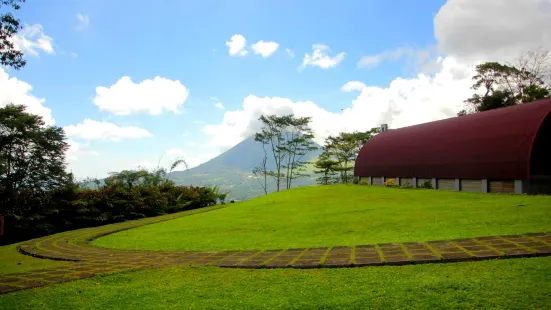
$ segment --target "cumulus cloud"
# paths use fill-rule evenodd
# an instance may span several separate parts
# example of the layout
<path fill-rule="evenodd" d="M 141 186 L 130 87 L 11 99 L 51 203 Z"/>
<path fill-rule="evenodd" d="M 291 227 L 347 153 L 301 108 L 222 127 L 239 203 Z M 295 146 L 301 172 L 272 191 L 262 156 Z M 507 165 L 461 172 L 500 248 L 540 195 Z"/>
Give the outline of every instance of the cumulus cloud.
<path fill-rule="evenodd" d="M 236 34 L 231 37 L 229 41 L 226 41 L 226 46 L 228 46 L 229 50 L 229 55 L 234 56 L 243 56 L 247 54 L 248 54 L 248 52 L 245 47 L 246 47 L 246 41 L 245 37 L 239 34 Z"/>
<path fill-rule="evenodd" d="M 255 54 L 259 54 L 263 57 L 265 58 L 270 56 L 271 55 L 278 49 L 279 45 L 277 42 L 271 41 L 265 41 L 261 40 L 256 43 L 252 44 L 252 46 L 251 47 Z"/>
<path fill-rule="evenodd" d="M 225 150 L 236 144 L 259 130 L 261 125 L 258 119 L 261 115 L 282 115 L 293 113 L 298 116 L 312 116 L 311 126 L 316 136 L 316 141 L 321 144 L 328 135 L 337 134 L 342 131 L 367 130 L 386 122 L 392 128 L 397 128 L 455 116 L 462 106 L 464 99 L 471 95 L 471 77 L 474 72 L 474 68 L 460 63 L 452 57 L 437 60 L 443 68 L 435 75 L 421 74 L 410 79 L 398 78 L 391 82 L 387 88 L 368 86 L 358 81 L 351 81 L 342 86 L 341 90 L 346 92 L 355 91 L 361 92 L 350 106 L 346 108 L 341 112 L 330 112 L 320 107 L 311 101 L 295 102 L 288 98 L 272 97 L 258 97 L 251 94 L 245 98 L 241 109 L 226 112 L 221 123 L 216 125 L 207 125 L 202 128 L 203 133 L 210 136 L 209 144 Z"/>
<path fill-rule="evenodd" d="M 119 126 L 115 124 L 107 122 L 97 121 L 89 119 L 86 119 L 81 123 L 74 125 L 65 126 L 64 130 L 67 136 L 87 140 L 108 140 L 116 142 L 126 139 L 136 139 L 153 136 L 152 134 L 146 130 L 135 126 Z"/>
<path fill-rule="evenodd" d="M 72 139 L 67 139 L 67 142 L 69 146 L 69 148 L 66 153 L 66 157 L 68 161 L 77 161 L 84 156 L 99 156 L 99 152 L 95 151 L 87 150 L 86 147 L 90 145 L 87 144 L 79 143 L 75 141 Z"/>
<path fill-rule="evenodd" d="M 22 51 L 23 53 L 35 56 L 38 56 L 40 51 L 50 54 L 55 54 L 53 43 L 53 38 L 44 34 L 42 25 L 38 24 L 34 24 L 29 26 L 25 26 L 14 36 L 11 39 L 16 49 Z"/>
<path fill-rule="evenodd" d="M 331 52 L 329 47 L 327 45 L 319 44 L 313 44 L 312 47 L 312 54 L 305 54 L 302 64 L 300 69 L 304 69 L 308 66 L 316 66 L 322 69 L 327 69 L 335 67 L 341 62 L 343 61 L 346 54 L 344 51 L 332 57 L 330 55 Z"/>
<path fill-rule="evenodd" d="M 77 31 L 82 30 L 87 27 L 89 26 L 90 22 L 89 16 L 81 13 L 77 13 L 76 17 L 78 24 L 76 27 L 76 29 Z"/>
<path fill-rule="evenodd" d="M 448 55 L 458 56 L 465 61 L 491 60 L 496 61 L 509 61 L 517 57 L 520 52 L 538 47 L 551 48 L 551 2 L 547 0 L 518 0 L 514 1 L 498 0 L 448 0 L 441 8 L 434 18 L 434 32 L 440 51 Z"/>
<path fill-rule="evenodd" d="M 42 116 L 43 119 L 46 125 L 54 125 L 55 121 L 52 115 L 51 109 L 44 106 L 45 98 L 39 98 L 31 94 L 32 89 L 31 85 L 14 77 L 10 78 L 7 72 L 5 72 L 3 68 L 0 68 L 0 107 L 3 107 L 11 103 L 24 105 L 26 107 L 26 111 L 30 113 Z"/>
<path fill-rule="evenodd" d="M 357 81 L 350 81 L 343 85 L 340 90 L 344 92 L 361 91 L 366 88 L 366 86 L 363 82 Z"/>
<path fill-rule="evenodd" d="M 223 104 L 220 102 L 219 102 L 215 104 L 215 107 L 222 110 L 225 108 Z"/>
<path fill-rule="evenodd" d="M 128 115 L 138 113 L 143 113 L 153 115 L 158 115 L 165 111 L 170 111 L 174 113 L 180 113 L 179 109 L 184 103 L 188 97 L 189 93 L 187 88 L 178 80 L 172 80 L 158 76 L 153 79 L 148 79 L 138 83 L 134 83 L 129 76 L 124 76 L 109 88 L 101 86 L 96 88 L 96 95 L 94 99 L 94 104 L 99 107 L 100 111 L 107 111 L 117 115 Z"/>

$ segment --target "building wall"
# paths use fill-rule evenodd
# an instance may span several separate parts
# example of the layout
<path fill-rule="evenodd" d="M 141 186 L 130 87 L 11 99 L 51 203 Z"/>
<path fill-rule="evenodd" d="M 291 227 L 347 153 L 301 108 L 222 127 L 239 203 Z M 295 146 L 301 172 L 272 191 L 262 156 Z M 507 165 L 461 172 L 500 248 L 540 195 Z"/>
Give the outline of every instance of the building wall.
<path fill-rule="evenodd" d="M 515 192 L 514 180 L 489 180 L 488 183 L 488 192 L 493 193 L 504 193 L 511 194 Z"/>
<path fill-rule="evenodd" d="M 437 179 L 437 186 L 436 188 L 440 190 L 455 190 L 455 179 Z"/>
<path fill-rule="evenodd" d="M 473 192 L 482 192 L 482 188 L 483 188 L 482 184 L 482 180 L 478 179 L 461 179 L 460 182 L 460 191 Z"/>
<path fill-rule="evenodd" d="M 408 185 L 415 187 L 415 178 L 417 181 L 417 186 L 421 186 L 424 182 L 428 182 L 432 184 L 437 184 L 435 189 L 444 190 L 472 192 L 481 192 L 508 194 L 519 194 L 523 193 L 532 194 L 551 194 L 551 176 L 540 176 L 531 180 L 503 180 L 459 179 L 441 179 L 402 177 L 362 177 L 362 179 L 372 179 L 372 185 L 383 186 L 385 180 L 393 179 L 402 186 Z"/>

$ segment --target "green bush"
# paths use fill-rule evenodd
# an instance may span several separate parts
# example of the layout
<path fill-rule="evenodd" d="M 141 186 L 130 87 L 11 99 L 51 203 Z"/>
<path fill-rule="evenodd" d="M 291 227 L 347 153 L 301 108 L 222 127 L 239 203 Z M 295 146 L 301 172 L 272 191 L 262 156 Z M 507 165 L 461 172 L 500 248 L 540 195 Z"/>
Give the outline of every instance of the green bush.
<path fill-rule="evenodd" d="M 357 184 L 359 185 L 366 186 L 370 185 L 369 181 L 365 180 L 360 180 Z"/>
<path fill-rule="evenodd" d="M 424 182 L 420 185 L 416 186 L 419 188 L 426 189 L 433 189 L 432 182 L 430 181 L 426 181 Z"/>

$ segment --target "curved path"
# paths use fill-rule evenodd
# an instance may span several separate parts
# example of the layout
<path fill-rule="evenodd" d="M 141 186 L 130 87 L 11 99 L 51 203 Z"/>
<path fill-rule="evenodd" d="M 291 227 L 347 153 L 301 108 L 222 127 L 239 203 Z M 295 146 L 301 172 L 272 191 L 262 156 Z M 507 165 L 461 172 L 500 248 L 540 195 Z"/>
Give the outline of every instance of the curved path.
<path fill-rule="evenodd" d="M 179 264 L 211 265 L 221 267 L 248 268 L 316 268 L 373 266 L 447 262 L 516 257 L 542 256 L 551 255 L 551 233 L 529 233 L 521 235 L 493 236 L 475 238 L 421 242 L 412 242 L 308 248 L 269 250 L 197 251 L 161 251 L 131 250 L 104 248 L 92 245 L 90 241 L 105 235 L 132 228 L 216 209 L 220 207 L 212 207 L 197 210 L 92 228 L 79 229 L 28 241 L 18 247 L 21 253 L 40 258 L 69 261 L 74 261 L 72 265 L 26 272 L 0 275 L 0 294 L 29 288 L 90 277 L 97 274 L 147 268 L 155 268 Z"/>

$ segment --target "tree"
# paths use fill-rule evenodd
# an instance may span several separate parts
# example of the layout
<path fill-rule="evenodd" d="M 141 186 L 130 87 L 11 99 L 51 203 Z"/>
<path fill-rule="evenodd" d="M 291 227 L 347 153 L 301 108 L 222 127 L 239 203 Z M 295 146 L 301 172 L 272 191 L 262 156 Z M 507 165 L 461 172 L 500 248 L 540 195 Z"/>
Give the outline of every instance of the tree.
<path fill-rule="evenodd" d="M 489 62 L 481 64 L 476 67 L 476 73 L 473 77 L 474 82 L 472 89 L 482 93 L 475 93 L 472 97 L 465 100 L 466 105 L 466 109 L 459 112 L 458 116 L 505 107 L 518 104 L 527 103 L 537 100 L 547 98 L 550 96 L 551 89 L 549 83 L 551 80 L 551 61 L 548 50 L 544 49 L 537 49 L 523 54 L 517 59 L 515 63 L 506 65 L 495 62 Z"/>
<path fill-rule="evenodd" d="M 260 142 L 266 145 L 269 145 L 274 161 L 275 167 L 275 171 L 264 170 L 264 175 L 274 178 L 276 185 L 276 191 L 280 191 L 281 181 L 286 177 L 282 173 L 285 157 L 288 155 L 284 148 L 285 139 L 283 135 L 287 128 L 288 124 L 288 120 L 286 116 L 281 117 L 274 115 L 267 116 L 262 115 L 259 119 L 262 123 L 262 127 L 261 132 L 255 134 L 255 141 Z"/>
<path fill-rule="evenodd" d="M 70 146 L 65 142 L 65 135 L 62 128 L 53 126 L 46 126 L 41 116 L 26 113 L 24 106 L 10 104 L 0 110 L 0 204 L 6 208 L 19 206 L 17 199 L 19 191 L 24 190 L 33 192 L 54 189 L 64 186 L 73 182 L 72 174 L 66 172 L 65 153 Z"/>
<path fill-rule="evenodd" d="M 339 165 L 338 161 L 334 160 L 331 155 L 328 151 L 324 151 L 318 158 L 318 160 L 314 162 L 314 167 L 318 169 L 318 170 L 313 171 L 317 174 L 321 175 L 318 179 L 317 177 L 318 184 L 327 185 L 333 182 L 336 178 L 337 172 Z"/>
<path fill-rule="evenodd" d="M 287 127 L 284 144 L 282 150 L 287 153 L 287 163 L 282 167 L 286 169 L 286 174 L 285 178 L 286 182 L 286 188 L 290 189 L 292 185 L 292 181 L 297 178 L 310 176 L 304 172 L 305 165 L 309 162 L 304 161 L 304 157 L 311 152 L 318 149 L 313 140 L 314 136 L 309 124 L 311 121 L 311 117 L 296 117 L 292 114 L 286 116 Z"/>
<path fill-rule="evenodd" d="M 335 170 L 340 172 L 342 183 L 349 183 L 349 172 L 355 167 L 350 164 L 354 162 L 361 148 L 373 135 L 376 131 L 376 128 L 363 132 L 358 132 L 358 131 L 350 133 L 342 132 L 337 136 L 329 136 L 325 142 L 324 148 L 330 155 L 334 156 L 338 164 Z"/>
<path fill-rule="evenodd" d="M 25 66 L 26 62 L 23 58 L 23 53 L 16 49 L 12 41 L 13 36 L 16 34 L 21 27 L 18 19 L 16 19 L 9 11 L 8 13 L 0 14 L 0 62 L 2 66 L 9 66 L 17 70 Z M 0 9 L 6 6 L 8 6 L 15 10 L 21 9 L 19 3 L 22 3 L 26 0 L 0 0 Z"/>
<path fill-rule="evenodd" d="M 262 157 L 260 166 L 255 167 L 252 172 L 266 194 L 268 194 L 267 187 L 267 181 L 268 175 L 267 164 L 268 156 L 266 148 L 266 146 L 268 143 L 263 137 L 262 135 L 256 134 L 255 137 L 255 141 L 262 143 L 263 151 L 263 157 Z"/>

